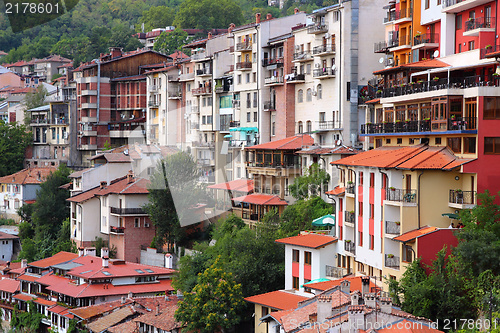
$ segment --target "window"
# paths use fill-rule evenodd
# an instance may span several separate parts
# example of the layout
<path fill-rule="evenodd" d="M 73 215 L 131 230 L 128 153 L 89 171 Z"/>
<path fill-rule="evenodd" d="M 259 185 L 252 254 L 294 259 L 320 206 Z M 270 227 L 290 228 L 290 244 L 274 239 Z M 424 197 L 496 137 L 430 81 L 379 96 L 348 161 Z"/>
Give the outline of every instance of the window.
<path fill-rule="evenodd" d="M 307 64 L 306 67 L 306 74 L 310 75 L 311 73 L 311 64 Z"/>
<path fill-rule="evenodd" d="M 312 101 L 312 89 L 310 88 L 308 88 L 306 92 L 306 101 L 308 102 Z"/>
<path fill-rule="evenodd" d="M 312 253 L 308 251 L 305 251 L 304 254 L 304 264 L 309 265 L 313 264 L 312 263 Z"/>
<path fill-rule="evenodd" d="M 485 97 L 484 100 L 483 119 L 487 120 L 488 119 L 500 119 L 500 98 L 498 97 Z"/>
<path fill-rule="evenodd" d="M 249 93 L 247 93 L 246 107 L 249 108 L 251 108 L 251 94 Z"/>
<path fill-rule="evenodd" d="M 391 139 L 386 139 L 386 144 L 390 144 L 391 143 Z"/>
<path fill-rule="evenodd" d="M 140 220 L 139 218 L 135 218 L 134 221 L 134 226 L 135 228 L 139 228 L 140 226 Z"/>
<path fill-rule="evenodd" d="M 363 246 L 363 233 L 364 232 L 360 231 L 358 233 L 358 239 L 359 237 L 358 244 L 359 246 Z"/>
<path fill-rule="evenodd" d="M 297 93 L 297 101 L 298 103 L 302 103 L 303 101 L 303 90 L 301 89 L 299 89 Z"/>
<path fill-rule="evenodd" d="M 359 216 L 363 216 L 363 202 L 359 202 L 358 205 L 358 214 Z"/>
<path fill-rule="evenodd" d="M 256 74 L 254 71 L 253 76 L 253 82 L 255 83 L 257 79 L 256 78 Z"/>
<path fill-rule="evenodd" d="M 437 5 L 440 6 L 441 4 L 441 0 L 437 0 Z"/>
<path fill-rule="evenodd" d="M 500 137 L 485 137 L 484 140 L 484 154 L 500 154 Z"/>
<path fill-rule="evenodd" d="M 370 250 L 374 250 L 374 235 L 370 235 L 369 243 L 370 241 L 369 248 Z"/>
<path fill-rule="evenodd" d="M 251 113 L 249 112 L 247 112 L 247 122 L 251 122 Z"/>
<path fill-rule="evenodd" d="M 374 173 L 370 173 L 370 187 L 373 188 L 374 186 L 374 180 L 375 176 Z"/>
<path fill-rule="evenodd" d="M 475 154 L 476 152 L 476 138 L 474 137 L 464 137 L 463 140 L 464 151 L 463 152 L 465 155 L 466 153 Z"/>
<path fill-rule="evenodd" d="M 254 112 L 253 115 L 254 116 L 253 119 L 254 117 L 253 121 L 256 122 L 258 121 L 258 113 L 256 112 Z"/>
<path fill-rule="evenodd" d="M 297 277 L 293 277 L 293 289 L 294 289 L 298 290 L 299 288 L 299 278 Z"/>
<path fill-rule="evenodd" d="M 372 219 L 374 218 L 374 204 L 373 204 L 368 205 L 370 206 L 370 214 L 369 218 Z"/>
<path fill-rule="evenodd" d="M 247 73 L 246 76 L 246 83 L 250 83 L 250 73 Z"/>
<path fill-rule="evenodd" d="M 299 250 L 292 250 L 292 261 L 295 262 L 299 262 Z"/>
<path fill-rule="evenodd" d="M 275 133 L 276 123 L 273 121 L 271 125 L 271 135 L 273 136 L 277 135 Z"/>
<path fill-rule="evenodd" d="M 425 2 L 425 9 L 429 9 L 430 4 L 430 0 L 424 0 Z"/>
<path fill-rule="evenodd" d="M 237 77 L 237 83 L 240 84 L 241 84 L 241 75 L 240 73 Z"/>
<path fill-rule="evenodd" d="M 474 50 L 475 46 L 475 42 L 472 40 L 473 41 L 469 41 L 468 44 L 468 49 L 470 50 Z"/>
<path fill-rule="evenodd" d="M 303 133 L 303 124 L 300 120 L 298 123 L 298 133 L 301 134 Z"/>
<path fill-rule="evenodd" d="M 456 153 L 460 153 L 461 151 L 461 138 L 459 137 L 454 137 L 452 138 L 447 138 L 447 145 L 452 151 Z"/>
<path fill-rule="evenodd" d="M 413 260 L 412 261 L 413 255 L 413 251 L 411 247 L 405 244 L 403 244 L 402 255 L 402 261 L 406 262 L 410 262 L 410 264 Z"/>
<path fill-rule="evenodd" d="M 358 263 L 358 271 L 362 273 L 363 273 L 365 272 L 364 265 L 363 263 L 359 262 Z"/>
<path fill-rule="evenodd" d="M 359 185 L 362 186 L 363 184 L 363 172 L 360 172 L 359 175 Z"/>
<path fill-rule="evenodd" d="M 442 142 L 441 138 L 435 138 L 435 145 L 441 145 Z"/>
<path fill-rule="evenodd" d="M 307 121 L 306 125 L 307 127 L 307 133 L 311 133 L 312 131 L 312 123 L 311 121 Z"/>
<path fill-rule="evenodd" d="M 318 84 L 317 89 L 317 99 L 320 100 L 322 99 L 322 85 L 320 84 Z"/>
<path fill-rule="evenodd" d="M 268 315 L 269 311 L 269 308 L 268 308 L 264 306 L 262 308 L 261 317 L 263 317 L 267 315 Z"/>
<path fill-rule="evenodd" d="M 397 144 L 402 144 L 402 138 L 397 138 Z"/>
<path fill-rule="evenodd" d="M 257 92 L 254 92 L 253 95 L 253 107 L 256 108 L 257 106 Z"/>
<path fill-rule="evenodd" d="M 461 14 L 456 16 L 456 30 L 458 30 L 462 29 L 462 16 Z"/>

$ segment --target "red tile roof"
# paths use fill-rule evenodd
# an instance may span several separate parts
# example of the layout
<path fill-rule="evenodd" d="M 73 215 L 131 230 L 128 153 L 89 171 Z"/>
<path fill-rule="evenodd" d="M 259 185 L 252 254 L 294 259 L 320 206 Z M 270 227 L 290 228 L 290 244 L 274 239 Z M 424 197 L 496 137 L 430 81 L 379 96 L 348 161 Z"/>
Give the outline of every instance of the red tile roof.
<path fill-rule="evenodd" d="M 393 238 L 393 240 L 404 242 L 407 242 L 413 240 L 418 237 L 432 232 L 438 229 L 437 227 L 432 227 L 426 226 L 415 230 L 409 231 L 397 237 Z"/>
<path fill-rule="evenodd" d="M 34 301 L 35 303 L 47 306 L 53 306 L 57 304 L 56 302 L 49 300 L 48 300 L 41 298 L 36 298 Z"/>
<path fill-rule="evenodd" d="M 171 301 L 167 306 L 162 306 L 159 313 L 156 313 L 156 309 L 152 309 L 151 313 L 147 313 L 138 317 L 133 321 L 144 323 L 167 332 L 174 331 L 182 327 L 181 323 L 175 320 L 174 314 L 178 307 L 176 298 L 175 301 Z"/>
<path fill-rule="evenodd" d="M 350 154 L 356 154 L 361 151 L 359 151 L 353 148 L 345 146 L 342 146 L 344 145 L 333 148 L 321 148 L 321 147 L 314 149 L 303 149 L 297 152 L 299 154 L 309 154 L 319 155 L 340 154 L 345 155 Z"/>
<path fill-rule="evenodd" d="M 331 162 L 332 165 L 361 166 L 366 166 L 384 168 L 410 169 L 451 170 L 461 165 L 472 161 L 472 159 L 464 159 L 456 157 L 447 147 L 439 147 L 420 145 L 407 147 L 383 147 L 367 151 L 335 161 Z"/>
<path fill-rule="evenodd" d="M 105 332 L 108 328 L 113 326 L 121 322 L 127 318 L 135 314 L 136 312 L 132 306 L 126 306 L 117 310 L 116 310 L 111 313 L 104 316 L 86 325 L 90 331 L 95 332 Z"/>
<path fill-rule="evenodd" d="M 40 184 L 46 180 L 50 173 L 54 172 L 58 169 L 54 167 L 44 167 L 42 168 L 27 168 L 13 174 L 2 177 L 0 177 L 0 183 L 5 184 Z"/>
<path fill-rule="evenodd" d="M 345 192 L 345 187 L 336 186 L 333 190 L 325 192 L 328 195 L 343 195 Z"/>
<path fill-rule="evenodd" d="M 73 309 L 70 310 L 71 313 L 82 319 L 88 320 L 89 319 L 103 314 L 104 313 L 112 311 L 115 309 L 132 303 L 132 299 L 127 299 L 124 304 L 121 300 L 113 301 L 90 306 Z"/>
<path fill-rule="evenodd" d="M 302 146 L 308 146 L 313 144 L 314 140 L 311 136 L 307 134 L 303 134 L 275 141 L 273 141 L 248 147 L 244 149 L 255 150 L 297 150 L 302 148 Z"/>
<path fill-rule="evenodd" d="M 136 333 L 137 331 L 137 323 L 132 320 L 131 320 L 109 328 L 106 330 L 111 333 Z"/>
<path fill-rule="evenodd" d="M 0 240 L 7 240 L 14 239 L 18 239 L 19 237 L 14 235 L 3 232 L 0 232 Z"/>
<path fill-rule="evenodd" d="M 40 278 L 38 277 L 40 276 L 36 276 L 27 274 L 24 274 L 17 277 L 18 280 L 25 281 L 33 282 Z"/>
<path fill-rule="evenodd" d="M 412 63 L 405 64 L 376 71 L 373 72 L 373 74 L 385 74 L 387 73 L 401 71 L 406 69 L 411 70 L 421 70 L 435 68 L 439 68 L 451 66 L 450 65 L 439 60 L 435 59 L 426 60 Z"/>
<path fill-rule="evenodd" d="M 28 302 L 34 299 L 34 297 L 24 294 L 18 294 L 13 296 L 14 299 L 18 299 L 23 301 Z"/>
<path fill-rule="evenodd" d="M 256 193 L 255 193 L 231 199 L 234 201 L 243 202 L 258 205 L 265 205 L 272 206 L 289 205 L 286 201 L 281 199 L 277 196 L 273 195 L 262 194 Z"/>
<path fill-rule="evenodd" d="M 93 161 L 94 160 L 98 159 L 103 158 L 109 163 L 128 163 L 132 162 L 132 161 L 131 157 L 122 153 L 103 153 L 101 154 L 97 154 L 87 159 Z"/>
<path fill-rule="evenodd" d="M 126 176 L 121 178 L 116 179 L 110 182 L 110 184 L 101 189 L 100 186 L 94 188 L 78 194 L 74 196 L 67 199 L 67 201 L 80 203 L 88 200 L 98 196 L 102 196 L 110 194 L 149 194 L 148 188 L 150 181 L 144 178 L 133 178 L 133 182 L 129 183 Z"/>
<path fill-rule="evenodd" d="M 305 284 L 305 287 L 310 288 L 315 290 L 324 291 L 328 290 L 340 285 L 341 282 L 345 280 L 350 282 L 350 291 L 362 291 L 362 276 L 349 276 L 341 279 L 312 283 Z M 370 292 L 376 292 L 372 289 L 377 287 L 374 282 L 370 278 Z"/>
<path fill-rule="evenodd" d="M 212 189 L 216 189 L 245 192 L 246 193 L 252 192 L 254 189 L 254 181 L 250 179 L 239 179 L 235 180 L 223 183 L 216 184 L 208 186 L 208 188 Z"/>
<path fill-rule="evenodd" d="M 308 297 L 303 296 L 285 291 L 279 290 L 280 291 L 275 291 L 257 295 L 245 298 L 246 301 L 251 303 L 263 305 L 270 308 L 280 310 L 286 310 L 293 309 L 297 307 L 299 302 L 303 301 L 308 299 Z"/>
<path fill-rule="evenodd" d="M 281 239 L 276 240 L 275 242 L 285 244 L 317 249 L 338 241 L 337 237 L 330 236 L 311 233 L 306 234 L 300 234 L 297 236 L 289 237 Z"/>
<path fill-rule="evenodd" d="M 29 262 L 29 266 L 31 266 L 41 268 L 47 268 L 54 265 L 64 263 L 72 260 L 78 257 L 78 254 L 62 251 L 50 257 L 30 263 Z"/>
<path fill-rule="evenodd" d="M 0 280 L 0 291 L 8 292 L 9 293 L 14 293 L 20 290 L 20 281 L 8 278 L 2 278 L 4 279 Z"/>
<path fill-rule="evenodd" d="M 47 310 L 54 313 L 60 314 L 68 310 L 69 309 L 65 307 L 60 305 L 56 305 L 52 307 Z"/>

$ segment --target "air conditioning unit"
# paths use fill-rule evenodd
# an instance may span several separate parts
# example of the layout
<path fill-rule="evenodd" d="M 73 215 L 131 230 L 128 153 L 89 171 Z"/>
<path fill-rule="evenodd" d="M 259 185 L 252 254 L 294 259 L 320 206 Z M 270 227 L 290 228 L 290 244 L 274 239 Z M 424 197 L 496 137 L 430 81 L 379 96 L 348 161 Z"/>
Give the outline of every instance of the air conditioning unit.
<path fill-rule="evenodd" d="M 150 226 L 150 223 L 146 223 L 143 225 L 147 228 L 151 227 Z"/>

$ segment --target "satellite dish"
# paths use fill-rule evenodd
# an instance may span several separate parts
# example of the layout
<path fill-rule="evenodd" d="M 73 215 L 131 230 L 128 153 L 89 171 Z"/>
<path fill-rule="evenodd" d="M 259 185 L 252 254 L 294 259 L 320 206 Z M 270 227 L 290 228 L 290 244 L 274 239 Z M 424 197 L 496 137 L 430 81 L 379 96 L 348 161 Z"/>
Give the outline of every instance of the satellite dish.
<path fill-rule="evenodd" d="M 342 143 L 342 142 L 340 139 L 336 141 L 336 143 L 339 147 Z"/>
<path fill-rule="evenodd" d="M 379 63 L 382 64 L 384 61 L 384 57 L 382 57 L 379 59 Z"/>
<path fill-rule="evenodd" d="M 434 58 L 437 58 L 439 55 L 439 50 L 436 50 L 433 54 Z"/>

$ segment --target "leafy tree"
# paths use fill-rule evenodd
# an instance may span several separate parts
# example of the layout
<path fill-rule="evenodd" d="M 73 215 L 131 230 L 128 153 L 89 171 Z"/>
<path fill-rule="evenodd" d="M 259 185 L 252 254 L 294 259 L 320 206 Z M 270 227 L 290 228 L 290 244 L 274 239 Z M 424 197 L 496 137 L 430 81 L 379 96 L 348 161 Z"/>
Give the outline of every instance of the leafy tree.
<path fill-rule="evenodd" d="M 25 112 L 28 110 L 48 104 L 45 100 L 48 95 L 47 89 L 40 83 L 36 90 L 28 92 L 25 97 L 24 101 L 25 109 L 24 107 L 25 113 L 25 125 L 29 125 L 30 121 L 31 121 L 29 112 Z"/>
<path fill-rule="evenodd" d="M 184 300 L 179 302 L 179 307 L 175 314 L 175 319 L 186 325 L 187 330 L 205 332 L 213 332 L 224 331 L 238 324 L 241 319 L 238 312 L 243 308 L 244 302 L 240 284 L 235 283 L 232 273 L 228 273 L 223 270 L 220 258 L 217 258 L 214 263 L 201 274 L 198 275 L 197 283 L 192 292 L 184 293 Z"/>
<path fill-rule="evenodd" d="M 198 183 L 197 178 L 198 173 L 196 164 L 189 153 L 180 152 L 169 156 L 158 162 L 155 172 L 152 174 L 148 197 L 150 202 L 144 206 L 156 227 L 156 245 L 159 247 L 166 243 L 170 247 L 175 243 L 180 243 L 183 239 L 184 231 L 181 226 L 191 225 L 200 221 L 200 216 L 196 215 L 196 211 L 194 207 L 201 203 L 207 203 L 208 198 L 203 187 Z"/>
<path fill-rule="evenodd" d="M 294 204 L 287 207 L 282 213 L 280 229 L 284 236 L 297 235 L 300 230 L 314 229 L 311 222 L 315 219 L 328 214 L 332 214 L 333 210 L 332 205 L 327 203 L 319 197 L 314 197 L 307 200 L 299 200 Z"/>
<path fill-rule="evenodd" d="M 32 224 L 30 222 L 24 221 L 26 222 L 21 222 L 19 225 L 19 235 L 20 239 L 33 238 L 34 236 L 35 231 Z"/>
<path fill-rule="evenodd" d="M 231 22 L 237 25 L 243 23 L 243 18 L 241 9 L 237 3 L 232 0 L 186 0 L 181 5 L 175 17 L 174 26 L 182 28 L 196 28 L 200 29 L 227 28 Z"/>
<path fill-rule="evenodd" d="M 295 199 L 300 200 L 306 199 L 310 197 L 319 196 L 322 194 L 323 190 L 327 188 L 330 177 L 326 170 L 320 168 L 319 164 L 315 163 L 305 170 L 303 175 L 294 179 L 294 183 L 289 186 L 290 193 Z"/>
<path fill-rule="evenodd" d="M 155 6 L 157 7 L 152 7 L 148 10 L 144 11 L 141 18 L 139 19 L 139 23 L 144 23 L 144 31 L 150 31 L 156 28 L 164 28 L 168 26 L 171 26 L 175 17 L 175 11 L 167 6 Z"/>
<path fill-rule="evenodd" d="M 7 124 L 0 120 L 0 176 L 10 175 L 22 169 L 23 169 L 24 157 L 25 151 L 27 147 L 32 141 L 32 137 L 31 133 L 27 132 L 25 126 L 15 123 Z"/>
<path fill-rule="evenodd" d="M 174 31 L 170 32 L 165 31 L 160 34 L 155 42 L 154 46 L 154 50 L 166 54 L 172 54 L 177 50 L 181 50 L 182 46 L 188 43 L 190 39 L 185 31 L 177 27 Z"/>
<path fill-rule="evenodd" d="M 138 48 L 142 48 L 143 44 L 135 37 L 133 36 L 135 32 L 130 27 L 125 24 L 121 24 L 116 26 L 111 29 L 111 35 L 108 41 L 108 45 L 110 46 L 123 48 L 124 51 L 129 51 L 134 50 Z"/>
<path fill-rule="evenodd" d="M 61 251 L 71 252 L 76 253 L 77 250 L 75 242 L 71 238 L 71 226 L 69 218 L 68 218 L 63 221 L 60 231 L 59 230 L 55 244 L 55 248 L 52 253 L 55 254 Z"/>

